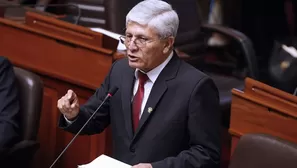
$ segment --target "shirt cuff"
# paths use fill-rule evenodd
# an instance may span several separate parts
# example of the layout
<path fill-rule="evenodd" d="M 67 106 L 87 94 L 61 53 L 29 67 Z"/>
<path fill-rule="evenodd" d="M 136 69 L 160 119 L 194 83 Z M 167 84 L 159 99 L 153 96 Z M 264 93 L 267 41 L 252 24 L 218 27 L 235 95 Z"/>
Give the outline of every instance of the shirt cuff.
<path fill-rule="evenodd" d="M 65 120 L 67 124 L 67 125 L 71 125 L 75 120 L 71 121 L 67 119 L 65 115 L 63 115 Z"/>

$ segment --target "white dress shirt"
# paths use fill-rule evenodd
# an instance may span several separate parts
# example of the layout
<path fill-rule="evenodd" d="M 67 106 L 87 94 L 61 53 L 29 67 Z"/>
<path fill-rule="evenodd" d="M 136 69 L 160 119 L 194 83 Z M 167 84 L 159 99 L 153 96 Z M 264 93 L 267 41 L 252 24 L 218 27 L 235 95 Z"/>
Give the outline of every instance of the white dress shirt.
<path fill-rule="evenodd" d="M 166 66 L 173 56 L 173 52 L 172 52 L 165 61 L 150 71 L 146 73 L 144 72 L 148 77 L 148 79 L 144 85 L 144 95 L 141 106 L 141 111 L 139 117 L 140 118 L 142 114 L 147 101 L 150 94 L 152 88 L 159 75 L 164 68 Z M 139 70 L 140 69 L 136 69 L 135 72 L 135 76 L 136 80 L 135 80 L 133 92 L 133 96 L 131 100 L 131 102 L 132 102 L 135 95 L 137 91 L 139 83 L 139 80 L 137 74 Z M 67 123 L 70 124 L 74 122 L 75 121 L 71 121 L 66 118 L 64 114 L 64 117 Z"/>

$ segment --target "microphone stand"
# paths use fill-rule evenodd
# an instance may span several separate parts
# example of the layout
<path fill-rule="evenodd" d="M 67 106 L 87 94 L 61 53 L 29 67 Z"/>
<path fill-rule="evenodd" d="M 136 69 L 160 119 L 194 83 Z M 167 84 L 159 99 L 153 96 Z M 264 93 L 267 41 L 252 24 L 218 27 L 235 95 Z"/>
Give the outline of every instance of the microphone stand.
<path fill-rule="evenodd" d="M 94 116 L 97 112 L 107 100 L 111 97 L 116 93 L 118 89 L 117 87 L 113 87 L 106 96 L 102 102 L 93 113 L 81 128 L 75 135 L 72 139 L 60 154 L 51 165 L 49 168 L 52 168 L 58 160 L 68 148 L 73 142 L 80 133 L 89 122 Z"/>

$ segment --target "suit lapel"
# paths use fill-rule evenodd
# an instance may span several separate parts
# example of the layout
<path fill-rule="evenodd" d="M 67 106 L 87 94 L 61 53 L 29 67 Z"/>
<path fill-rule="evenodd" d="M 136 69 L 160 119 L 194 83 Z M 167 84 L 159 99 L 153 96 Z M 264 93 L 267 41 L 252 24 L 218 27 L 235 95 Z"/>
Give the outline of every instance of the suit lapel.
<path fill-rule="evenodd" d="M 122 105 L 123 109 L 125 126 L 128 133 L 130 139 L 132 139 L 133 135 L 132 119 L 131 110 L 131 100 L 133 91 L 134 81 L 135 81 L 134 74 L 135 69 L 131 68 L 128 69 L 127 75 L 123 75 L 122 80 L 122 96 L 121 94 L 122 101 Z"/>
<path fill-rule="evenodd" d="M 177 57 L 175 53 L 174 56 L 164 68 L 158 77 L 154 84 L 144 109 L 141 117 L 139 123 L 138 127 L 134 135 L 133 140 L 135 139 L 138 134 L 139 134 L 151 115 L 156 111 L 157 106 L 163 95 L 166 91 L 167 90 L 167 86 L 166 82 L 171 79 L 175 77 L 178 70 L 180 61 Z"/>

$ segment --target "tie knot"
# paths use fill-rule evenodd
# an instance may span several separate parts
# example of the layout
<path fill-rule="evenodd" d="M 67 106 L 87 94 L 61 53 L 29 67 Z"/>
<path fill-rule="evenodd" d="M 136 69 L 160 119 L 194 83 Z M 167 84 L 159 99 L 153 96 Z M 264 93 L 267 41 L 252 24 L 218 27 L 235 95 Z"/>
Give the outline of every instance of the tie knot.
<path fill-rule="evenodd" d="M 147 74 L 144 73 L 140 71 L 138 71 L 138 73 L 139 83 L 142 87 L 144 84 L 148 79 L 148 78 Z"/>

